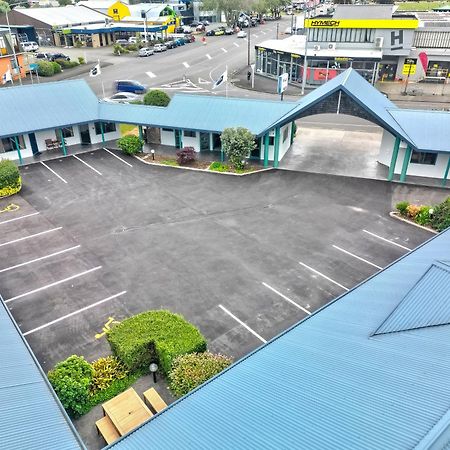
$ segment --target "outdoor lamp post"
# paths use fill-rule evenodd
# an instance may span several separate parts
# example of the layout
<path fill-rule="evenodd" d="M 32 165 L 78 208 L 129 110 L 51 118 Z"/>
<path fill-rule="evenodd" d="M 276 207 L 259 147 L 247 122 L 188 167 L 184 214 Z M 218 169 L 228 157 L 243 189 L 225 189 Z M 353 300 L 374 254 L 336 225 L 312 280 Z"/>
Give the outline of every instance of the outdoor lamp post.
<path fill-rule="evenodd" d="M 151 372 L 153 376 L 153 380 L 155 384 L 157 381 L 156 374 L 158 370 L 158 365 L 155 363 L 151 363 L 149 367 L 150 374 Z"/>
<path fill-rule="evenodd" d="M 429 218 L 432 219 L 433 219 L 434 211 L 433 207 L 432 209 L 431 207 L 429 210 Z"/>
<path fill-rule="evenodd" d="M 155 150 L 153 149 L 152 148 L 150 152 L 152 156 L 152 160 L 156 159 L 155 158 Z"/>

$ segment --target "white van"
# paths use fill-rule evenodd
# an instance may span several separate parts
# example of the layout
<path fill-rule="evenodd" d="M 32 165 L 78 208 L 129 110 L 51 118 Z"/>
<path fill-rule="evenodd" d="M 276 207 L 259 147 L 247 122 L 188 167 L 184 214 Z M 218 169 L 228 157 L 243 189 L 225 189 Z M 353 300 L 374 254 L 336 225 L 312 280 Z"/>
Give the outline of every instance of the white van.
<path fill-rule="evenodd" d="M 35 52 L 39 50 L 39 48 L 38 44 L 34 41 L 25 41 L 27 42 L 22 42 L 21 45 L 24 51 L 27 52 Z"/>

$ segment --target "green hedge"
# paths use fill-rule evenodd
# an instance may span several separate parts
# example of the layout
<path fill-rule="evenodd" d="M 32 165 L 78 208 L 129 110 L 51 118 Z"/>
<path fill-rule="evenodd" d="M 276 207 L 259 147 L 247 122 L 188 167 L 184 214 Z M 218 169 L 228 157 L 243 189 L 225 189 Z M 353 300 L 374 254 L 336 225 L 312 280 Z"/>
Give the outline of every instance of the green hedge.
<path fill-rule="evenodd" d="M 118 139 L 117 143 L 118 147 L 122 150 L 122 152 L 126 154 L 131 155 L 141 152 L 143 147 L 144 141 L 135 135 L 129 134 Z"/>
<path fill-rule="evenodd" d="M 8 160 L 0 160 L 0 198 L 9 196 L 14 194 L 20 191 L 22 184 L 19 169 L 12 161 Z"/>
<path fill-rule="evenodd" d="M 52 63 L 52 62 L 43 60 L 45 61 L 39 61 L 37 62 L 38 66 L 37 71 L 40 76 L 49 77 L 53 76 L 55 72 L 54 71 L 54 67 Z"/>
<path fill-rule="evenodd" d="M 169 385 L 171 390 L 175 396 L 180 397 L 186 394 L 206 381 L 216 375 L 229 366 L 232 362 L 231 358 L 223 355 L 206 352 L 204 353 L 195 353 L 183 355 L 176 358 L 173 363 L 172 369 L 169 375 Z"/>
<path fill-rule="evenodd" d="M 198 329 L 189 323 L 181 316 L 165 310 L 157 310 L 142 313 L 125 320 L 111 329 L 107 336 L 112 349 L 115 355 L 124 362 L 127 367 L 132 371 L 141 369 L 146 370 L 153 359 L 157 358 L 163 372 L 168 375 L 171 369 L 173 360 L 178 356 L 187 353 L 204 352 L 206 348 L 206 341 Z"/>
<path fill-rule="evenodd" d="M 450 227 L 450 196 L 445 201 L 435 206 L 434 205 L 434 209 L 433 216 L 431 220 L 431 226 L 438 231 L 442 231 Z"/>

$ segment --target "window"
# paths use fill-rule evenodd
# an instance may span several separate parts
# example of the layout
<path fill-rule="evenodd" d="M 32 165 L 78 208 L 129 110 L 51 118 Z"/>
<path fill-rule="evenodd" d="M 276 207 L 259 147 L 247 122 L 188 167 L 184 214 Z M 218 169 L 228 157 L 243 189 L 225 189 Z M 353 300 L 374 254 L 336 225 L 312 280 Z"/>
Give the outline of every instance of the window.
<path fill-rule="evenodd" d="M 95 125 L 95 129 L 96 135 L 98 135 L 102 134 L 101 123 L 103 126 L 103 131 L 106 135 L 106 133 L 115 132 L 116 130 L 116 125 L 115 123 L 107 122 L 96 122 Z"/>
<path fill-rule="evenodd" d="M 64 138 L 69 138 L 74 136 L 73 127 L 69 126 L 71 127 L 65 127 L 61 128 L 61 131 Z M 58 129 L 56 132 L 56 138 L 59 139 L 60 139 L 60 133 Z"/>
<path fill-rule="evenodd" d="M 170 128 L 162 128 L 162 131 L 167 132 L 173 132 L 174 130 Z"/>
<path fill-rule="evenodd" d="M 274 136 L 269 136 L 269 146 L 273 146 L 274 144 Z"/>
<path fill-rule="evenodd" d="M 287 140 L 289 132 L 288 126 L 287 128 L 286 126 L 283 132 L 283 143 Z"/>
<path fill-rule="evenodd" d="M 196 132 L 194 131 L 188 130 L 184 130 L 183 135 L 184 133 L 184 137 L 196 137 Z"/>
<path fill-rule="evenodd" d="M 2 138 L 0 141 L 0 153 L 8 152 L 17 150 L 15 141 L 15 137 L 17 137 L 20 149 L 25 149 L 25 144 L 24 140 L 23 135 L 17 135 L 19 136 L 14 136 L 6 138 Z"/>
<path fill-rule="evenodd" d="M 425 152 L 418 152 L 413 150 L 410 162 L 416 164 L 435 165 L 436 163 L 437 157 L 437 153 Z"/>

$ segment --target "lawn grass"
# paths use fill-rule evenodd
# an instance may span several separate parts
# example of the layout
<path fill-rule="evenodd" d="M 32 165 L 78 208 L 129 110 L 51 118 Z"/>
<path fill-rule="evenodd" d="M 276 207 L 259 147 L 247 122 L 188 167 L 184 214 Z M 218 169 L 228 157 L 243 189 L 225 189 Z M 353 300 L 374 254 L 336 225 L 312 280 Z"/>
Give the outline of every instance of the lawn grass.
<path fill-rule="evenodd" d="M 449 2 L 443 1 L 420 1 L 416 2 L 404 2 L 398 3 L 398 11 L 430 11 L 434 8 L 442 7 L 450 3 Z"/>
<path fill-rule="evenodd" d="M 139 131 L 138 132 L 138 128 L 136 125 L 124 124 L 120 124 L 119 127 L 121 135 L 134 134 L 138 135 Z"/>

